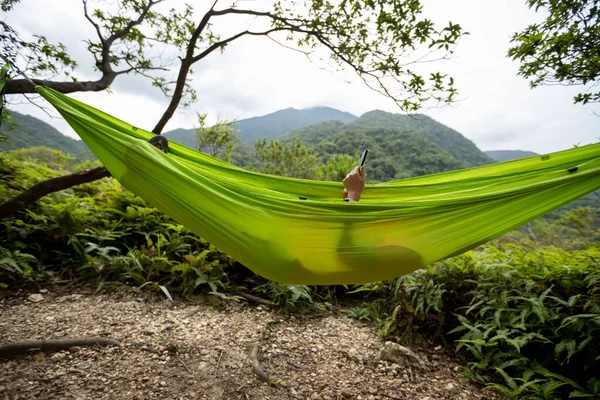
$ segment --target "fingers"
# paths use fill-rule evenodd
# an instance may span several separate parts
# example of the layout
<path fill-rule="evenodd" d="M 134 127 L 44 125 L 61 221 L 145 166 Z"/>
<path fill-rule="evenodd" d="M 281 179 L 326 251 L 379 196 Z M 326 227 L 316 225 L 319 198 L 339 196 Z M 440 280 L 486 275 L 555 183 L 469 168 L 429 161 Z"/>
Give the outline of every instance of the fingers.
<path fill-rule="evenodd" d="M 364 178 L 364 166 L 362 166 L 358 169 L 358 173 L 360 174 L 360 176 Z"/>

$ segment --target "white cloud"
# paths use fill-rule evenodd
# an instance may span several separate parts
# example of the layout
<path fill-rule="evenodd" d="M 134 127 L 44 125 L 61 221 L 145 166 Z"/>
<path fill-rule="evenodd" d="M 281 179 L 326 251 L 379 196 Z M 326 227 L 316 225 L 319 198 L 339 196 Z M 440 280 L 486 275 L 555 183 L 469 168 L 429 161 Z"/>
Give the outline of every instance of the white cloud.
<path fill-rule="evenodd" d="M 488 2 L 472 0 L 455 0 L 443 2 L 426 0 L 424 13 L 438 23 L 459 22 L 470 34 L 461 41 L 452 60 L 434 65 L 454 76 L 462 100 L 453 106 L 428 110 L 427 114 L 462 133 L 482 149 L 518 149 L 547 152 L 596 141 L 600 118 L 592 114 L 593 106 L 572 105 L 572 98 L 579 88 L 565 87 L 546 87 L 530 90 L 526 80 L 516 76 L 518 65 L 506 57 L 511 35 L 541 17 L 526 8 L 524 0 Z M 180 109 L 165 128 L 190 127 L 196 122 L 196 113 L 208 113 L 213 117 L 240 119 L 261 115 L 289 107 L 300 108 L 325 105 L 358 115 L 373 109 L 400 112 L 392 101 L 370 90 L 352 72 L 333 73 L 319 69 L 302 55 L 283 48 L 268 39 L 249 37 L 235 42 L 222 54 L 214 53 L 194 67 L 195 74 L 193 83 L 200 100 L 188 109 Z M 80 0 L 22 0 L 10 17 L 10 23 L 22 30 L 45 34 L 50 40 L 64 42 L 78 59 L 87 77 L 92 77 L 91 57 L 87 55 L 83 39 L 94 36 L 94 31 L 84 18 Z M 167 100 L 140 77 L 118 77 L 113 86 L 113 93 L 77 93 L 75 97 L 140 127 L 151 130 L 167 105 Z M 75 135 L 63 121 L 49 118 L 35 107 L 23 106 L 16 111 L 29 113 L 50 123 L 66 134 Z M 234 24 L 214 28 L 237 29 L 243 23 L 239 20 Z"/>

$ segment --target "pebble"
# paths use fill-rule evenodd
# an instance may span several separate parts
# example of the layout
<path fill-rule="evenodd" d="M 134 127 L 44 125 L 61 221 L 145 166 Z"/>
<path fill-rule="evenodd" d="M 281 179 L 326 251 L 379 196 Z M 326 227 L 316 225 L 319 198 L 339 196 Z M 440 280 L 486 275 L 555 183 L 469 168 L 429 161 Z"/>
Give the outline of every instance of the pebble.
<path fill-rule="evenodd" d="M 39 293 L 34 293 L 36 294 L 30 294 L 32 295 L 28 296 L 28 300 L 35 303 L 42 301 L 44 299 L 43 295 Z"/>

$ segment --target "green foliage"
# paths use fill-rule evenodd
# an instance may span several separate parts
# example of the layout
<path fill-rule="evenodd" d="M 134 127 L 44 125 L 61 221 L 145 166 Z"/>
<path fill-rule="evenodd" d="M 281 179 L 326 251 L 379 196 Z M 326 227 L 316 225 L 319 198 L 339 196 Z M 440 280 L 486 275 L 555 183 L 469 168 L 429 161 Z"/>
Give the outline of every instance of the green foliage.
<path fill-rule="evenodd" d="M 600 281 L 599 249 L 594 248 L 570 253 L 551 247 L 530 251 L 513 244 L 507 244 L 502 249 L 490 246 L 433 265 L 392 281 L 360 286 L 352 292 L 366 292 L 375 299 L 371 304 L 377 304 L 377 313 L 351 311 L 352 315 L 374 318 L 383 336 L 395 335 L 401 340 L 411 341 L 415 338 L 426 336 L 435 339 L 442 331 L 448 339 L 455 340 L 457 350 L 466 354 L 472 359 L 464 374 L 471 379 L 487 384 L 503 393 L 509 398 L 544 398 L 591 397 L 600 395 L 596 372 L 600 366 Z"/>
<path fill-rule="evenodd" d="M 32 147 L 16 150 L 11 153 L 11 159 L 19 161 L 28 161 L 43 165 L 53 170 L 69 170 L 73 165 L 73 158 L 70 156 L 65 154 L 60 151 L 46 147 L 40 146 L 36 147 Z"/>
<path fill-rule="evenodd" d="M 514 35 L 511 40 L 512 46 L 508 52 L 508 56 L 521 63 L 518 74 L 530 80 L 531 87 L 556 84 L 577 85 L 588 85 L 592 89 L 598 82 L 600 75 L 600 65 L 597 61 L 600 57 L 600 9 L 596 0 L 553 1 L 549 0 L 527 0 L 528 7 L 543 11 L 546 16 L 544 22 L 531 25 Z M 585 93 L 575 95 L 574 102 L 583 104 L 600 101 L 600 92 L 592 91 Z"/>
<path fill-rule="evenodd" d="M 224 121 L 220 120 L 213 126 L 207 127 L 205 121 L 208 114 L 198 115 L 199 126 L 196 132 L 198 145 L 197 150 L 228 162 L 230 162 L 232 153 L 236 140 L 236 132 L 235 127 L 237 123 L 234 121 Z"/>
<path fill-rule="evenodd" d="M 407 49 L 414 50 L 420 45 L 428 49 L 441 52 L 442 57 L 450 54 L 452 50 L 464 33 L 459 25 L 451 23 L 440 29 L 436 28 L 431 20 L 421 16 L 423 6 L 419 0 L 382 0 L 378 1 L 352 0 L 341 2 L 324 0 L 310 2 L 307 12 L 302 12 L 294 7 L 294 3 L 282 2 L 275 3 L 274 14 L 281 18 L 291 18 L 305 35 L 301 35 L 297 42 L 301 47 L 313 48 L 324 43 L 326 47 L 333 48 L 332 60 L 342 66 L 346 63 L 355 66 L 355 70 L 367 82 L 372 82 L 371 87 L 393 98 L 402 109 L 408 111 L 417 110 L 426 99 L 448 102 L 452 101 L 456 94 L 453 78 L 440 73 L 432 73 L 428 76 L 421 76 L 412 69 L 404 67 L 404 62 L 418 60 L 422 54 L 410 54 Z M 393 96 L 384 88 L 386 84 L 397 88 L 399 95 Z M 273 26 L 278 27 L 285 25 L 276 20 Z M 319 36 L 310 34 L 315 31 L 319 32 Z"/>
<path fill-rule="evenodd" d="M 3 21 L 0 21 L 0 45 L 3 55 L 12 61 L 16 61 L 18 57 L 22 58 L 25 65 L 29 65 L 29 70 L 37 75 L 54 75 L 63 72 L 68 73 L 77 67 L 77 63 L 66 53 L 66 48 L 62 43 L 54 44 L 49 42 L 45 36 L 36 34 L 30 39 L 23 38 L 14 28 Z M 20 0 L 2 0 L 0 3 L 0 9 L 4 12 L 10 12 Z"/>
<path fill-rule="evenodd" d="M 36 206 L 17 216 L 0 221 L 0 281 L 4 286 L 26 280 L 52 279 L 56 277 L 79 279 L 96 285 L 98 290 L 113 287 L 147 288 L 172 298 L 176 295 L 190 296 L 206 291 L 215 292 L 227 289 L 229 282 L 225 269 L 230 268 L 233 262 L 230 258 L 121 187 L 115 180 L 105 179 L 94 183 L 79 186 L 42 198 Z M 67 172 L 67 157 L 49 149 L 35 150 L 28 149 L 8 154 L 0 174 L 0 202 L 36 183 Z M 40 154 L 49 165 L 34 162 L 33 158 L 41 159 Z M 23 157 L 25 153 L 36 157 Z"/>
<path fill-rule="evenodd" d="M 283 144 L 277 141 L 273 141 L 267 142 L 266 138 L 258 141 L 254 145 L 255 155 L 258 161 L 257 170 L 262 173 L 306 179 L 315 179 L 317 175 L 317 167 L 319 163 L 319 159 L 313 152 L 298 141 L 293 142 L 290 144 Z"/>
<path fill-rule="evenodd" d="M 312 291 L 310 287 L 303 285 L 282 284 L 273 282 L 269 282 L 265 284 L 257 286 L 253 290 L 258 293 L 271 298 L 274 306 L 279 312 L 298 312 L 307 311 L 313 300 Z"/>
<path fill-rule="evenodd" d="M 571 206 L 563 208 L 562 212 L 557 212 L 529 223 L 515 231 L 508 233 L 492 242 L 501 245 L 511 243 L 518 243 L 527 249 L 534 250 L 542 246 L 552 246 L 568 250 L 583 250 L 600 243 L 600 218 L 596 209 L 589 207 L 570 208 L 581 203 L 583 199 Z M 592 198 L 596 204 L 598 199 Z"/>
<path fill-rule="evenodd" d="M 329 158 L 326 164 L 320 165 L 317 169 L 317 175 L 319 180 L 334 181 L 342 181 L 345 177 L 354 167 L 358 165 L 358 158 L 347 155 L 338 155 Z"/>

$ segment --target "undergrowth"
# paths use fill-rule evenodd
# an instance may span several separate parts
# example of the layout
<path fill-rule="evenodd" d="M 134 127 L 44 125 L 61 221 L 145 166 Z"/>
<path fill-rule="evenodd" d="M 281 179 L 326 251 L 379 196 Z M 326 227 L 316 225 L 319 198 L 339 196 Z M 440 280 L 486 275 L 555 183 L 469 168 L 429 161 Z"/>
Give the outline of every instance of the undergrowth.
<path fill-rule="evenodd" d="M 471 360 L 463 372 L 468 379 L 493 387 L 508 398 L 545 399 L 600 396 L 600 332 L 600 251 L 594 246 L 598 239 L 598 217 L 593 209 L 572 210 L 554 221 L 539 220 L 474 251 L 440 262 L 394 280 L 351 286 L 307 286 L 278 284 L 259 277 L 184 227 L 155 209 L 110 178 L 45 196 L 33 207 L 12 218 L 0 220 L 0 289 L 9 290 L 19 285 L 68 280 L 92 284 L 99 291 L 117 288 L 157 294 L 170 299 L 209 295 L 232 298 L 241 290 L 269 300 L 277 312 L 306 312 L 323 309 L 327 303 L 352 304 L 342 310 L 350 317 L 375 324 L 383 338 L 411 344 L 422 340 L 443 343 Z M 28 149 L 12 155 L 3 155 L 0 167 L 0 203 L 38 182 L 77 169 L 72 160 L 57 152 Z"/>

